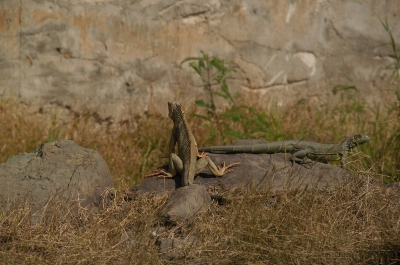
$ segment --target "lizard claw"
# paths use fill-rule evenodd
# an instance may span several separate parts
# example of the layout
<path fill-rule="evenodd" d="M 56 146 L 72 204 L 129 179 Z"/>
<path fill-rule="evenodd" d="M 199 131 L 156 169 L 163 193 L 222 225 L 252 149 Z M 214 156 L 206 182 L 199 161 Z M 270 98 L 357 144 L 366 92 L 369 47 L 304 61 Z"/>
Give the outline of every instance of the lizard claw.
<path fill-rule="evenodd" d="M 222 166 L 217 166 L 219 173 L 220 171 L 220 176 L 222 176 L 230 172 L 234 172 L 233 171 L 232 169 L 228 170 L 227 169 L 232 167 L 237 166 L 241 164 L 240 162 L 233 163 L 227 166 L 226 165 L 225 161 Z"/>
<path fill-rule="evenodd" d="M 292 162 L 292 166 L 293 166 L 295 162 L 303 166 L 308 169 L 311 169 L 313 165 L 314 164 L 312 160 L 307 158 L 299 159 L 294 158 L 296 157 L 292 157 L 288 159 Z"/>
<path fill-rule="evenodd" d="M 226 174 L 230 172 L 231 172 L 235 171 L 233 169 L 229 169 L 229 170 L 224 171 L 224 174 Z"/>
<path fill-rule="evenodd" d="M 208 154 L 209 153 L 202 152 L 201 154 L 197 154 L 198 158 L 202 158 L 207 156 Z"/>
<path fill-rule="evenodd" d="M 218 166 L 217 167 L 220 171 L 221 169 L 225 170 L 232 167 L 237 166 L 241 164 L 240 162 L 236 162 L 231 164 L 227 166 L 226 167 L 226 163 L 224 162 L 222 167 Z"/>
<path fill-rule="evenodd" d="M 222 168 L 221 166 L 217 166 L 217 167 L 219 171 L 224 170 L 226 169 L 226 165 L 224 161 L 223 164 Z"/>
<path fill-rule="evenodd" d="M 153 170 L 153 172 L 148 174 L 144 175 L 144 179 L 155 176 L 159 175 L 161 173 L 157 170 Z"/>
<path fill-rule="evenodd" d="M 310 169 L 312 168 L 313 164 L 312 160 L 306 160 L 308 161 L 303 161 L 305 162 L 301 163 L 305 168 Z"/>
<path fill-rule="evenodd" d="M 144 176 L 144 179 L 155 176 L 157 176 L 157 178 L 169 177 L 168 173 L 163 170 L 163 169 L 158 168 L 155 170 L 153 170 L 153 172 Z"/>
<path fill-rule="evenodd" d="M 238 162 L 234 162 L 236 163 L 233 163 L 227 166 L 226 168 L 229 168 L 240 165 L 242 163 Z"/>

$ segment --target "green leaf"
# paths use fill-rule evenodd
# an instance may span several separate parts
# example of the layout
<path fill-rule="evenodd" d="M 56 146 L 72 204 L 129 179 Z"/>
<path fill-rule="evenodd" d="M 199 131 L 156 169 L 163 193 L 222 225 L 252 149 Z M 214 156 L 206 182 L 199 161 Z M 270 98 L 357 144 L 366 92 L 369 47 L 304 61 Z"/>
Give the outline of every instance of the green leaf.
<path fill-rule="evenodd" d="M 181 62 L 180 67 L 186 62 L 191 61 L 197 61 L 201 59 L 202 58 L 194 57 L 188 57 L 186 58 Z"/>
<path fill-rule="evenodd" d="M 224 133 L 225 133 L 226 136 L 233 136 L 234 138 L 243 139 L 245 138 L 245 135 L 239 131 L 232 129 L 228 127 L 229 128 L 226 128 Z"/>
<path fill-rule="evenodd" d="M 226 93 L 226 94 L 230 96 L 229 90 L 227 85 L 225 81 L 223 81 L 221 85 L 221 90 Z"/>
<path fill-rule="evenodd" d="M 204 60 L 208 61 L 209 57 L 208 54 L 201 50 L 200 52 L 202 53 L 203 57 Z"/>
<path fill-rule="evenodd" d="M 382 25 L 386 31 L 389 31 L 389 28 L 387 20 L 383 21 L 384 20 L 380 19 Z"/>
<path fill-rule="evenodd" d="M 213 57 L 213 58 L 210 62 L 210 64 L 220 71 L 220 72 L 224 72 L 225 71 L 225 67 L 223 65 L 223 61 L 222 61 L 215 57 Z"/>
<path fill-rule="evenodd" d="M 235 111 L 231 112 L 225 112 L 221 114 L 221 116 L 226 117 L 230 119 L 235 122 L 239 122 L 243 120 L 242 119 L 244 115 L 241 111 Z"/>
<path fill-rule="evenodd" d="M 196 100 L 195 103 L 197 106 L 207 108 L 211 108 L 211 105 L 206 103 L 202 100 Z"/>
<path fill-rule="evenodd" d="M 190 64 L 189 62 L 189 66 L 195 70 L 200 77 L 202 75 L 201 70 L 196 64 L 195 62 L 191 62 Z"/>
<path fill-rule="evenodd" d="M 207 69 L 204 62 L 204 59 L 200 59 L 202 60 L 199 60 L 198 64 L 200 69 Z"/>
<path fill-rule="evenodd" d="M 225 99 L 229 99 L 229 95 L 228 97 L 225 93 L 215 92 L 213 93 L 216 94 L 216 95 Z"/>

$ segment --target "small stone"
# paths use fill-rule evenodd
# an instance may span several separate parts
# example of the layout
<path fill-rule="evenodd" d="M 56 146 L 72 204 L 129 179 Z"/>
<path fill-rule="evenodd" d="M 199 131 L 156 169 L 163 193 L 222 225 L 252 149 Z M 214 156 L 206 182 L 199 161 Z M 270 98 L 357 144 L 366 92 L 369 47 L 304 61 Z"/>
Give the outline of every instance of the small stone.
<path fill-rule="evenodd" d="M 160 252 L 163 253 L 164 257 L 168 258 L 169 259 L 175 259 L 183 257 L 185 253 L 185 248 L 190 247 L 194 247 L 198 245 L 199 241 L 198 237 L 194 236 L 189 236 L 183 239 L 174 238 L 170 239 L 157 239 L 156 243 L 159 247 L 160 248 Z"/>
<path fill-rule="evenodd" d="M 172 224 L 186 220 L 191 218 L 198 213 L 206 210 L 211 203 L 211 199 L 204 186 L 193 184 L 188 186 L 182 187 L 172 192 L 170 196 L 160 211 L 160 216 L 168 223 L 172 223 Z"/>

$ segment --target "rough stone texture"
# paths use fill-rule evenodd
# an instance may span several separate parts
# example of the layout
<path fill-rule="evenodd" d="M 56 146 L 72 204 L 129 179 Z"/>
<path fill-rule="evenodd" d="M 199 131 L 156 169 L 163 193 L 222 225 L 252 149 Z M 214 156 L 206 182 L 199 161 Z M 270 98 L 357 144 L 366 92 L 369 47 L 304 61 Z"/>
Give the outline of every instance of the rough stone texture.
<path fill-rule="evenodd" d="M 113 197 L 113 182 L 111 178 L 108 166 L 100 155 L 96 151 L 84 148 L 69 140 L 64 140 L 44 144 L 36 151 L 32 153 L 24 153 L 9 159 L 6 163 L 0 164 L 0 202 L 3 207 L 13 207 L 18 203 L 27 203 L 33 212 L 33 215 L 39 218 L 46 209 L 48 214 L 50 211 L 55 209 L 50 206 L 54 206 L 58 208 L 65 207 L 68 211 L 70 206 L 74 207 L 79 206 L 88 210 L 88 213 L 94 212 L 110 199 Z"/>
<path fill-rule="evenodd" d="M 180 70 L 179 63 L 188 56 L 200 56 L 200 50 L 235 62 L 238 67 L 231 89 L 257 101 L 263 106 L 283 106 L 289 102 L 308 98 L 317 105 L 325 104 L 334 84 L 355 85 L 362 91 L 361 95 L 371 102 L 385 99 L 386 89 L 381 89 L 392 72 L 385 67 L 394 62 L 392 48 L 381 45 L 390 41 L 379 19 L 388 20 L 396 45 L 400 45 L 400 2 L 395 0 L 367 1 L 354 0 L 342 1 L 313 0 L 309 1 L 215 0 L 198 1 L 157 0 L 149 1 L 103 0 L 48 1 L 42 0 L 0 1 L 0 93 L 6 94 L 11 93 L 16 94 L 26 101 L 38 104 L 52 103 L 78 110 L 85 107 L 94 109 L 103 117 L 110 115 L 122 119 L 131 115 L 152 111 L 165 113 L 164 104 L 169 99 L 178 99 L 189 104 L 196 98 L 206 96 L 201 87 L 199 77 L 186 65 Z M 345 75 L 353 79 L 352 84 Z"/>
<path fill-rule="evenodd" d="M 177 223 L 192 218 L 196 214 L 207 209 L 207 208 L 211 202 L 211 199 L 204 186 L 194 184 L 189 186 L 182 187 L 172 192 L 166 202 L 160 210 L 160 215 L 162 219 L 169 223 Z"/>
<path fill-rule="evenodd" d="M 170 239 L 158 238 L 155 243 L 159 246 L 162 257 L 168 259 L 176 259 L 184 257 L 185 253 L 185 250 L 189 249 L 192 247 L 196 247 L 199 243 L 200 240 L 197 237 L 193 236 L 189 236 L 183 239 L 177 238 Z"/>
<path fill-rule="evenodd" d="M 333 188 L 345 182 L 352 180 L 353 176 L 350 172 L 337 166 L 330 165 L 317 162 L 310 168 L 304 165 L 293 163 L 288 161 L 289 154 L 249 154 L 245 153 L 237 154 L 215 154 L 209 153 L 210 158 L 219 166 L 225 161 L 227 165 L 234 162 L 241 162 L 241 165 L 233 168 L 234 171 L 225 175 L 220 178 L 216 178 L 207 168 L 195 178 L 194 184 L 199 184 L 208 187 L 217 187 L 223 190 L 228 190 L 237 188 L 244 189 L 256 189 L 262 191 L 269 191 L 273 193 L 277 193 L 291 189 L 304 188 L 313 186 L 322 189 L 326 189 Z M 158 179 L 155 177 L 148 178 L 131 189 L 133 193 L 148 192 L 158 194 L 171 192 L 175 189 L 180 187 L 180 174 L 172 179 Z"/>

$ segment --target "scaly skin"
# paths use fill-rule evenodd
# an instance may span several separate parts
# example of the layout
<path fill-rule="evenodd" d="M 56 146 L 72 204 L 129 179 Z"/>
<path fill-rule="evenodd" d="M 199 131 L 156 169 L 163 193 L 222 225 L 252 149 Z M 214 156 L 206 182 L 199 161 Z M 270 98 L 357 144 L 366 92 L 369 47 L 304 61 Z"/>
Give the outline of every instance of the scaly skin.
<path fill-rule="evenodd" d="M 186 186 L 192 184 L 195 176 L 201 172 L 207 165 L 210 170 L 216 177 L 220 177 L 232 171 L 228 169 L 241 163 L 233 163 L 227 166 L 224 163 L 222 167 L 216 166 L 212 160 L 205 153 L 199 154 L 198 151 L 196 142 L 185 118 L 182 106 L 178 101 L 168 101 L 169 116 L 173 121 L 174 125 L 171 134 L 169 148 L 169 173 L 159 168 L 152 173 L 145 176 L 145 178 L 154 176 L 158 176 L 158 178 L 172 178 L 179 172 L 182 176 L 182 186 Z M 175 146 L 178 145 L 178 155 L 175 154 Z"/>
<path fill-rule="evenodd" d="M 262 144 L 246 145 L 215 146 L 199 148 L 198 150 L 203 152 L 224 153 L 265 153 L 269 154 L 280 153 L 291 153 L 292 155 L 290 158 L 291 161 L 303 163 L 308 162 L 305 158 L 321 162 L 336 161 L 340 160 L 342 168 L 346 168 L 346 159 L 351 150 L 357 146 L 369 141 L 369 136 L 365 134 L 357 134 L 346 138 L 338 143 L 321 143 L 309 141 L 293 140 L 274 142 Z"/>

